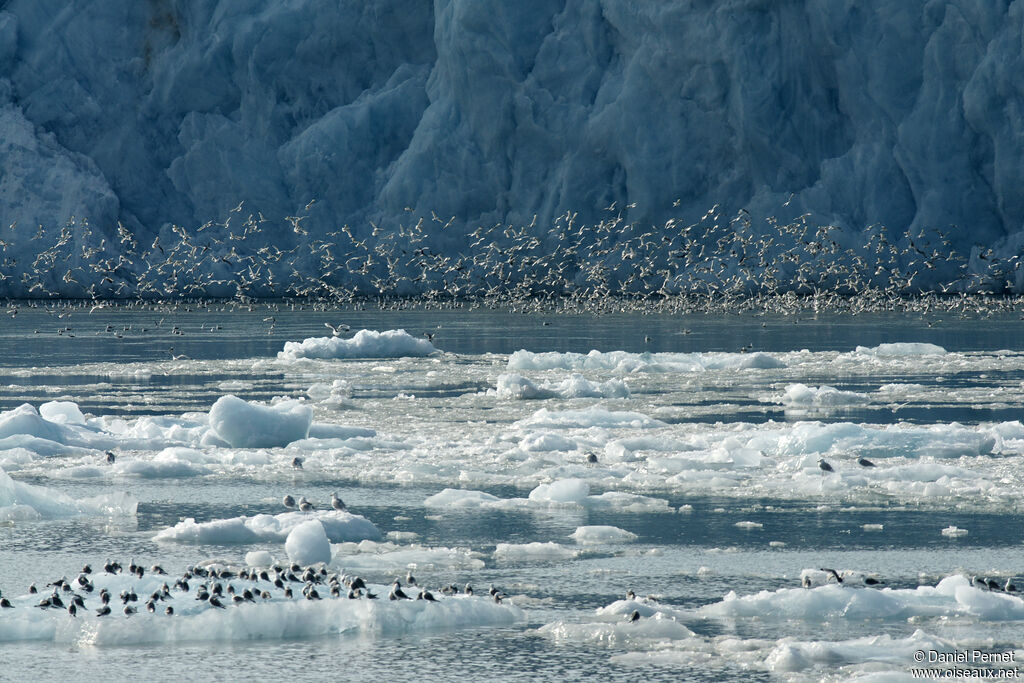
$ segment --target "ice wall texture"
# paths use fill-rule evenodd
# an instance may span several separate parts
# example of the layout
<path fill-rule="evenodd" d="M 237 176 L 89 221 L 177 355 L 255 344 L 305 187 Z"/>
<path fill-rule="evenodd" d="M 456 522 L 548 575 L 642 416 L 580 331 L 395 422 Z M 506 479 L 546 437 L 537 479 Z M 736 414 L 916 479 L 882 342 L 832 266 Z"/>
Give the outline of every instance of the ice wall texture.
<path fill-rule="evenodd" d="M 538 235 L 563 211 L 578 211 L 582 220 L 597 220 L 604 206 L 636 204 L 627 217 L 650 225 L 671 215 L 695 220 L 715 203 L 783 217 L 804 213 L 854 229 L 881 222 L 894 230 L 955 227 L 954 244 L 967 252 L 974 244 L 1014 246 L 1024 231 L 1024 1 L 738 0 L 684 2 L 491 0 L 289 0 L 7 0 L 0 11 L 0 222 L 59 225 L 72 214 L 109 233 L 118 219 L 144 239 L 169 223 L 191 226 L 222 218 L 240 201 L 271 218 L 289 215 L 316 198 L 305 226 L 322 232 L 348 222 L 359 235 L 370 235 L 369 221 L 409 221 L 409 213 L 457 217 L 446 246 L 458 246 L 463 232 L 502 221 L 535 226 Z"/>

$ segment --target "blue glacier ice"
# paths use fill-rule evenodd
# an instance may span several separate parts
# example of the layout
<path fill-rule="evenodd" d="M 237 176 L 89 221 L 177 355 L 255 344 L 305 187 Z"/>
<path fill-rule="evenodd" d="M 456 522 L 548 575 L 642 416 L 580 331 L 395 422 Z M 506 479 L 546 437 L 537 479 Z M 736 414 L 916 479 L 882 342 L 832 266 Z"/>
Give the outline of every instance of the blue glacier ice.
<path fill-rule="evenodd" d="M 670 218 L 694 224 L 716 203 L 726 218 L 745 208 L 758 222 L 770 215 L 787 222 L 809 212 L 813 225 L 835 224 L 856 244 L 859 232 L 878 223 L 901 235 L 940 229 L 964 259 L 1017 254 L 1024 242 L 1024 78 L 1024 0 L 934 0 L 914 4 L 887 0 L 692 2 L 435 0 L 434 4 L 394 0 L 9 0 L 0 5 L 0 223 L 6 257 L 32 261 L 36 225 L 82 234 L 84 223 L 110 246 L 127 233 L 146 246 L 177 224 L 224 238 L 247 214 L 266 216 L 281 250 L 296 246 L 305 232 L 323 237 L 347 223 L 357 240 L 425 219 L 434 251 L 464 253 L 476 226 L 523 225 L 543 243 L 555 219 L 570 212 L 582 224 L 621 214 L 625 223 L 659 227 Z M 73 293 L 91 273 L 50 281 L 49 288 Z M 25 266 L 9 264 L 3 272 L 15 281 Z M 1021 273 L 1013 270 L 1009 289 L 1021 290 Z"/>

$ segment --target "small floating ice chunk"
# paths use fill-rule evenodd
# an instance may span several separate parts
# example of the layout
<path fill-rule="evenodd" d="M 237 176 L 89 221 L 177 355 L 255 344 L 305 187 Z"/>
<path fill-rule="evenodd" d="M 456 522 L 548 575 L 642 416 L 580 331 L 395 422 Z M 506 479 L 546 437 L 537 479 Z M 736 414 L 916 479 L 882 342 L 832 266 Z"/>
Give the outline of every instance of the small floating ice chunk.
<path fill-rule="evenodd" d="M 530 501 L 539 502 L 564 503 L 581 503 L 589 494 L 590 489 L 588 483 L 580 479 L 565 479 L 546 484 L 541 484 L 531 491 L 528 497 Z"/>
<path fill-rule="evenodd" d="M 646 429 L 665 426 L 665 423 L 638 412 L 628 411 L 612 411 L 599 407 L 577 410 L 553 411 L 543 408 L 537 411 L 531 416 L 513 424 L 517 427 L 578 428 L 597 427 Z"/>
<path fill-rule="evenodd" d="M 299 342 L 286 342 L 282 351 L 278 353 L 278 358 L 284 360 L 296 360 L 300 358 L 333 359 L 419 357 L 428 355 L 438 350 L 427 340 L 414 337 L 401 329 L 379 331 L 364 329 L 357 331 L 353 337 L 347 339 L 339 337 L 312 337 Z"/>
<path fill-rule="evenodd" d="M 495 559 L 503 561 L 552 561 L 572 559 L 579 555 L 579 551 L 554 542 L 535 542 L 524 544 L 497 543 L 494 553 Z"/>
<path fill-rule="evenodd" d="M 366 572 L 388 572 L 403 571 L 408 568 L 414 568 L 420 571 L 447 570 L 481 570 L 485 565 L 479 554 L 467 548 L 428 547 L 417 544 L 404 546 L 389 542 L 380 543 L 365 540 L 358 543 L 342 543 L 333 546 L 335 566 L 344 567 L 347 571 Z"/>
<path fill-rule="evenodd" d="M 764 525 L 761 523 L 750 521 L 739 521 L 741 522 L 736 522 L 734 526 L 745 529 L 761 529 Z"/>
<path fill-rule="evenodd" d="M 429 497 L 424 502 L 425 507 L 432 508 L 476 508 L 498 503 L 502 500 L 493 495 L 481 491 L 446 488 L 440 492 Z"/>
<path fill-rule="evenodd" d="M 376 436 L 377 432 L 373 429 L 324 423 L 312 423 L 308 432 L 308 438 L 313 439 L 336 439 L 345 440 L 355 438 L 371 438 Z"/>
<path fill-rule="evenodd" d="M 556 369 L 579 370 L 607 370 L 625 373 L 647 372 L 654 373 L 688 373 L 713 370 L 762 369 L 784 368 L 785 364 L 769 354 L 761 353 L 746 354 L 736 353 L 633 353 L 622 351 L 604 352 L 593 350 L 586 354 L 571 352 L 549 352 L 537 353 L 519 349 L 508 357 L 508 370 L 545 370 Z"/>
<path fill-rule="evenodd" d="M 561 398 L 629 398 L 630 392 L 622 380 L 614 379 L 601 383 L 592 382 L 575 373 L 559 383 L 544 383 L 539 385 L 521 375 L 510 373 L 498 375 L 496 393 L 499 398 L 510 400 L 519 400 Z"/>
<path fill-rule="evenodd" d="M 68 401 L 51 401 L 40 405 L 39 409 L 39 413 L 44 419 L 54 423 L 65 424 L 85 425 L 86 421 L 84 416 L 76 403 Z"/>
<path fill-rule="evenodd" d="M 155 533 L 154 540 L 160 542 L 175 542 L 219 545 L 252 543 L 262 541 L 284 541 L 293 529 L 303 523 L 315 519 L 320 522 L 331 542 L 356 541 L 381 538 L 380 532 L 372 522 L 364 517 L 344 511 L 324 510 L 310 513 L 286 512 L 274 516 L 262 514 L 251 517 L 245 516 L 199 523 L 193 518 L 188 518 L 171 527 Z"/>
<path fill-rule="evenodd" d="M 614 526 L 604 525 L 579 526 L 570 536 L 577 544 L 586 545 L 625 543 L 631 542 L 637 539 L 637 535 L 626 530 Z"/>
<path fill-rule="evenodd" d="M 756 352 L 751 354 L 742 354 L 737 364 L 738 369 L 778 369 L 787 367 L 784 363 L 773 356 L 762 352 Z"/>
<path fill-rule="evenodd" d="M 917 356 L 922 355 L 940 355 L 948 353 L 943 347 L 928 343 L 884 343 L 874 347 L 857 346 L 854 352 L 858 354 L 879 357 Z"/>
<path fill-rule="evenodd" d="M 527 378 L 516 374 L 507 373 L 499 375 L 497 380 L 496 393 L 499 398 L 509 400 L 547 399 L 555 396 L 554 392 L 542 388 Z"/>
<path fill-rule="evenodd" d="M 0 413 L 0 439 L 5 439 L 9 437 L 26 435 L 59 443 L 64 443 L 64 432 L 60 425 L 44 418 L 32 405 L 25 403 L 11 410 Z"/>
<path fill-rule="evenodd" d="M 953 525 L 942 529 L 941 532 L 942 535 L 948 537 L 961 537 L 965 536 L 969 533 L 967 529 L 958 528 L 957 526 Z"/>
<path fill-rule="evenodd" d="M 263 550 L 247 552 L 245 558 L 246 565 L 250 567 L 269 567 L 275 562 L 270 552 Z"/>
<path fill-rule="evenodd" d="M 695 633 L 678 621 L 656 614 L 650 618 L 645 618 L 633 623 L 624 618 L 618 623 L 571 623 L 560 620 L 544 625 L 537 632 L 558 642 L 580 643 L 613 646 L 643 642 L 660 642 L 691 639 Z"/>
<path fill-rule="evenodd" d="M 552 432 L 540 432 L 527 435 L 520 442 L 520 448 L 525 451 L 532 452 L 561 451 L 563 452 L 575 450 L 578 445 L 576 441 Z"/>
<path fill-rule="evenodd" d="M 285 542 L 285 551 L 292 562 L 302 565 L 309 565 L 319 563 L 329 563 L 331 559 L 331 547 L 323 526 L 319 520 L 314 519 L 302 523 L 295 527 L 288 535 Z"/>
<path fill-rule="evenodd" d="M 885 528 L 883 524 L 873 524 L 870 523 L 861 525 L 864 531 L 881 531 Z"/>
<path fill-rule="evenodd" d="M 312 423 L 312 408 L 297 400 L 287 400 L 271 406 L 249 402 L 232 395 L 226 395 L 218 399 L 211 408 L 209 415 L 210 425 L 217 437 L 236 448 L 265 448 L 280 447 L 307 437 Z"/>
<path fill-rule="evenodd" d="M 0 519 L 13 520 L 44 519 L 55 519 L 73 517 L 84 514 L 125 515 L 132 515 L 136 512 L 138 501 L 129 495 L 122 493 L 109 494 L 77 501 L 61 492 L 47 487 L 32 485 L 15 481 L 0 468 Z"/>
<path fill-rule="evenodd" d="M 772 398 L 783 405 L 798 407 L 827 407 L 861 405 L 866 404 L 870 398 L 865 394 L 840 390 L 828 385 L 823 385 L 819 387 L 812 387 L 799 383 L 787 385 L 785 392 L 781 396 Z"/>
<path fill-rule="evenodd" d="M 607 491 L 601 494 L 588 496 L 579 502 L 591 509 L 613 509 L 619 511 L 642 512 L 673 512 L 667 500 L 619 491 Z"/>

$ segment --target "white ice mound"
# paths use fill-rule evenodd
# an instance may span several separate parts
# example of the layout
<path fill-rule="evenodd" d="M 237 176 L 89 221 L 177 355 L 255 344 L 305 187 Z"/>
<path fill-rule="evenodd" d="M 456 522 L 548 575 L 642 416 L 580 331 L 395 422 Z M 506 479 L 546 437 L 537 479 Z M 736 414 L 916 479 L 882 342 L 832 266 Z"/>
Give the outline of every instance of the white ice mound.
<path fill-rule="evenodd" d="M 508 562 L 527 561 L 560 561 L 576 558 L 579 554 L 578 550 L 553 542 L 532 542 L 524 544 L 518 544 L 500 543 L 496 545 L 494 556 L 496 560 Z"/>
<path fill-rule="evenodd" d="M 570 537 L 577 543 L 583 545 L 615 544 L 632 542 L 638 538 L 636 534 L 614 526 L 604 525 L 579 526 Z"/>
<path fill-rule="evenodd" d="M 480 491 L 456 489 L 446 489 L 426 499 L 424 503 L 425 507 L 442 510 L 498 509 L 505 510 L 528 508 L 572 508 L 585 507 L 590 509 L 638 512 L 672 512 L 667 500 L 618 491 L 610 491 L 597 495 L 589 495 L 589 483 L 580 479 L 566 479 L 539 485 L 530 493 L 528 498 L 500 498 Z"/>
<path fill-rule="evenodd" d="M 297 525 L 288 535 L 285 542 L 285 550 L 291 562 L 303 565 L 310 565 L 320 563 L 328 564 L 331 559 L 331 548 L 323 524 L 318 520 L 314 519 Z"/>
<path fill-rule="evenodd" d="M 508 370 L 548 370 L 552 369 L 579 370 L 600 370 L 624 373 L 646 372 L 651 373 L 689 373 L 715 370 L 775 369 L 786 367 L 785 363 L 768 354 L 758 352 L 753 354 L 731 353 L 633 353 L 622 351 L 604 352 L 593 350 L 586 354 L 570 352 L 548 352 L 536 353 L 520 349 L 509 356 Z"/>
<path fill-rule="evenodd" d="M 500 374 L 497 380 L 496 394 L 500 398 L 508 400 L 519 400 L 561 398 L 567 399 L 578 398 L 630 398 L 630 393 L 628 388 L 622 380 L 612 379 L 602 383 L 592 382 L 575 373 L 558 383 L 545 382 L 539 385 L 520 375 L 512 373 Z"/>
<path fill-rule="evenodd" d="M 889 357 L 935 355 L 940 355 L 948 353 L 943 347 L 928 343 L 884 343 L 874 347 L 857 346 L 854 353 L 874 357 Z"/>
<path fill-rule="evenodd" d="M 0 521 L 11 521 L 65 518 L 81 515 L 96 514 L 112 516 L 132 515 L 136 513 L 138 502 L 135 498 L 123 493 L 109 494 L 82 500 L 76 500 L 58 491 L 46 487 L 31 485 L 15 481 L 0 468 Z"/>
<path fill-rule="evenodd" d="M 211 408 L 209 415 L 210 428 L 220 438 L 234 448 L 265 448 L 280 447 L 307 437 L 312 423 L 312 408 L 297 400 L 287 400 L 271 406 L 248 402 L 233 395 L 226 395 L 218 399 Z"/>
<path fill-rule="evenodd" d="M 202 453 L 193 449 L 178 447 L 170 447 L 162 450 L 151 459 L 138 458 L 130 460 L 120 460 L 115 463 L 112 470 L 119 474 L 137 476 L 143 478 L 183 478 L 199 476 L 209 474 L 211 470 L 198 463 L 204 459 Z"/>
<path fill-rule="evenodd" d="M 611 646 L 635 644 L 645 644 L 644 641 L 679 641 L 694 638 L 695 634 L 681 622 L 687 616 L 684 612 L 646 600 L 621 600 L 596 610 L 592 621 L 580 623 L 570 623 L 560 620 L 541 627 L 538 632 L 556 641 Z M 630 618 L 634 611 L 641 617 L 635 622 Z"/>
<path fill-rule="evenodd" d="M 156 603 L 156 613 L 148 613 L 139 601 L 136 614 L 124 616 L 119 599 L 111 601 L 112 613 L 103 617 L 95 614 L 100 605 L 98 590 L 106 587 L 115 597 L 128 588 L 134 589 L 141 600 L 159 589 L 167 577 L 148 575 L 143 578 L 103 574 L 92 577 L 98 591 L 85 597 L 86 606 L 72 619 L 64 609 L 36 609 L 41 595 L 9 596 L 15 608 L 6 610 L 0 620 L 0 643 L 29 641 L 58 643 L 82 647 L 222 641 L 292 640 L 322 637 L 398 637 L 413 634 L 492 626 L 510 626 L 525 621 L 523 610 L 507 603 L 497 604 L 488 596 L 446 596 L 436 592 L 436 601 L 332 598 L 324 587 L 320 585 L 321 600 L 308 600 L 300 593 L 301 584 L 294 584 L 292 598 L 269 582 L 233 581 L 238 593 L 247 588 L 268 592 L 267 599 L 257 595 L 254 602 L 235 603 L 227 598 L 223 609 L 212 606 L 208 601 L 195 599 L 199 581 L 192 581 L 188 594 L 173 586 L 168 600 Z M 374 594 L 387 595 L 387 586 L 369 585 Z M 174 615 L 164 614 L 167 606 L 173 607 Z"/>
<path fill-rule="evenodd" d="M 274 559 L 271 553 L 265 550 L 259 550 L 246 553 L 245 558 L 246 565 L 250 567 L 260 567 L 264 568 L 269 567 L 274 563 Z"/>
<path fill-rule="evenodd" d="M 424 505 L 429 508 L 466 509 L 473 509 L 498 504 L 503 500 L 496 496 L 481 491 L 446 488 L 440 492 L 429 497 L 424 501 Z"/>
<path fill-rule="evenodd" d="M 69 424 L 86 425 L 86 419 L 76 403 L 69 401 L 50 401 L 40 405 L 39 412 L 42 418 L 51 422 L 61 424 Z"/>
<path fill-rule="evenodd" d="M 916 653 L 954 653 L 957 649 L 956 644 L 926 633 L 920 629 L 904 639 L 894 638 L 887 634 L 842 641 L 821 641 L 803 642 L 784 639 L 777 644 L 765 659 L 765 665 L 769 671 L 779 673 L 797 672 L 812 668 L 822 668 L 832 670 L 840 663 L 845 666 L 867 663 L 884 662 L 894 665 L 901 671 L 907 670 Z M 883 674 L 878 680 L 902 680 L 900 673 L 887 677 Z"/>
<path fill-rule="evenodd" d="M 25 403 L 12 410 L 0 413 L 0 441 L 17 436 L 28 436 L 64 444 L 66 431 L 58 424 L 43 417 L 37 409 L 29 404 Z"/>
<path fill-rule="evenodd" d="M 697 610 L 698 616 L 722 618 L 757 618 L 763 620 L 789 620 L 820 622 L 842 619 L 854 621 L 873 619 L 877 620 L 904 621 L 913 617 L 962 617 L 985 621 L 1024 621 L 1024 600 L 1013 595 L 993 592 L 971 586 L 968 579 L 960 574 L 944 578 L 936 587 L 922 586 L 915 589 L 885 589 L 862 588 L 833 584 L 808 589 L 802 588 L 784 589 L 740 597 L 731 592 L 720 602 L 707 605 Z"/>
<path fill-rule="evenodd" d="M 379 331 L 363 329 L 350 338 L 332 337 L 318 337 L 308 338 L 300 342 L 286 342 L 283 350 L 278 353 L 278 358 L 284 360 L 296 360 L 302 358 L 331 359 L 389 358 L 426 356 L 438 350 L 427 340 L 414 337 L 402 329 Z"/>
<path fill-rule="evenodd" d="M 590 488 L 588 483 L 580 479 L 567 479 L 539 485 L 531 491 L 528 497 L 530 501 L 549 503 L 581 503 L 589 496 Z"/>
<path fill-rule="evenodd" d="M 159 531 L 154 537 L 155 541 L 224 545 L 253 543 L 263 541 L 284 541 L 295 528 L 306 522 L 315 520 L 320 523 L 328 539 L 332 542 L 360 541 L 365 539 L 376 540 L 381 538 L 380 532 L 374 524 L 364 517 L 344 511 L 325 510 L 308 513 L 287 512 L 272 516 L 264 514 L 197 523 L 193 518 L 188 518 L 172 527 Z"/>
<path fill-rule="evenodd" d="M 479 570 L 484 568 L 485 564 L 478 554 L 467 548 L 428 547 L 417 544 L 404 546 L 389 542 L 380 543 L 366 540 L 358 543 L 340 543 L 333 546 L 335 566 L 343 567 L 346 571 L 367 572 L 394 572 L 412 568 L 422 571 L 445 570 Z"/>
<path fill-rule="evenodd" d="M 819 408 L 858 405 L 866 405 L 870 399 L 866 394 L 840 390 L 828 385 L 817 387 L 808 386 L 800 383 L 788 384 L 783 395 L 772 398 L 783 405 L 796 407 Z"/>
<path fill-rule="evenodd" d="M 598 406 L 585 409 L 577 410 L 553 411 L 542 408 L 529 417 L 515 422 L 514 426 L 518 428 L 582 428 L 597 427 L 646 429 L 666 426 L 665 423 L 638 412 L 628 411 L 611 411 Z"/>

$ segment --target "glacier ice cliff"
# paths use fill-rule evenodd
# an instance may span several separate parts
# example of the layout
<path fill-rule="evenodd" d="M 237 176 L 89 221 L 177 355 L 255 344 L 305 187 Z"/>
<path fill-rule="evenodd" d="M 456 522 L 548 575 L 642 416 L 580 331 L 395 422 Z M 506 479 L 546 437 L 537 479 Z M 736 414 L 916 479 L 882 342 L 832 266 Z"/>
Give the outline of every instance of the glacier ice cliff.
<path fill-rule="evenodd" d="M 305 231 L 323 236 L 348 223 L 356 241 L 424 217 L 434 231 L 426 242 L 445 254 L 465 250 L 477 225 L 522 225 L 543 242 L 555 218 L 572 211 L 579 222 L 597 222 L 612 212 L 638 225 L 663 225 L 668 217 L 695 224 L 711 206 L 789 221 L 808 212 L 813 223 L 841 226 L 854 244 L 865 227 L 880 224 L 901 235 L 939 229 L 965 258 L 1020 252 L 1024 236 L 1024 0 L 859 1 L 741 0 L 643 3 L 630 0 L 537 1 L 435 0 L 434 4 L 398 0 L 10 0 L 0 3 L 0 237 L 23 263 L 4 262 L 11 282 L 32 258 L 31 238 L 40 224 L 55 232 L 74 218 L 71 245 L 85 223 L 111 246 L 127 234 L 147 245 L 175 224 L 225 237 L 233 206 L 278 221 L 274 243 L 283 249 L 296 245 Z M 85 278 L 70 275 L 47 286 L 69 292 Z M 292 231 L 283 216 L 306 216 Z M 1011 289 L 1021 290 L 1022 277 L 1009 273 Z"/>

